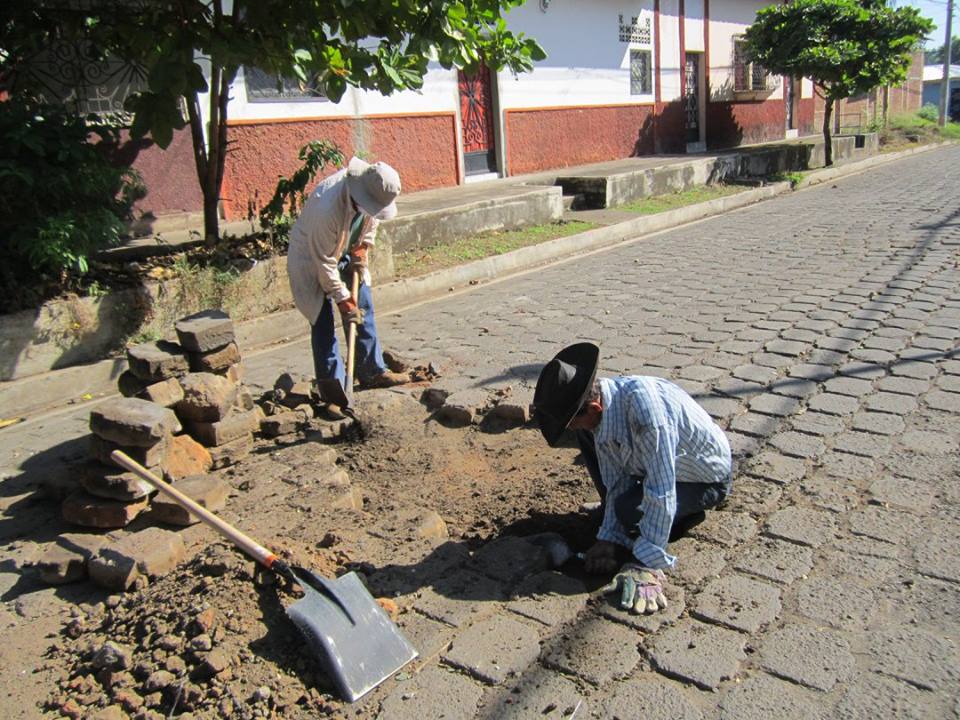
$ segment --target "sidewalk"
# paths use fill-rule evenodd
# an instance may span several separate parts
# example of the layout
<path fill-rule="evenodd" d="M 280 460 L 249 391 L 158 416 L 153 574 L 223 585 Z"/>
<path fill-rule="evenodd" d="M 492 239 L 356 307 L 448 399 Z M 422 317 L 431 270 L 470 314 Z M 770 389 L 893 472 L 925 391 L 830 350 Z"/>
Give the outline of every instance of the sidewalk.
<path fill-rule="evenodd" d="M 536 185 L 566 178 L 640 178 L 646 183 L 650 173 L 666 173 L 666 177 L 684 178 L 691 186 L 717 163 L 772 150 L 773 144 L 706 155 L 632 158 L 585 166 L 416 193 L 400 197 L 400 219 L 416 228 L 418 217 L 430 216 L 430 227 L 452 228 L 465 219 L 472 223 L 498 222 L 502 228 L 504 214 L 543 209 L 542 197 L 531 201 L 530 194 L 550 194 L 557 217 L 585 219 L 602 226 L 588 232 L 551 241 L 414 278 L 375 285 L 374 292 L 379 313 L 394 312 L 456 289 L 501 277 L 577 253 L 590 252 L 632 238 L 661 231 L 751 204 L 790 190 L 789 183 L 780 183 L 651 216 L 630 216 L 614 209 L 564 212 L 559 185 Z M 36 416 L 86 397 L 101 398 L 115 393 L 116 378 L 125 368 L 125 359 L 111 358 L 0 383 L 0 406 L 5 409 L 3 417 Z M 238 323 L 238 341 L 245 352 L 302 338 L 308 328 L 294 309 Z M 810 173 L 801 185 L 830 180 L 939 146 L 924 146 L 911 151 L 877 156 Z"/>

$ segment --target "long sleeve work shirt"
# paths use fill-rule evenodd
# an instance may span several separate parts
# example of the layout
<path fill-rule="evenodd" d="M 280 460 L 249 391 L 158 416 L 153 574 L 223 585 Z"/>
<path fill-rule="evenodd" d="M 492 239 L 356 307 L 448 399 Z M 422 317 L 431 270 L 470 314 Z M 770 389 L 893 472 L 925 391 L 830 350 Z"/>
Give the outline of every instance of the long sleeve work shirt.
<path fill-rule="evenodd" d="M 600 380 L 603 408 L 602 420 L 594 432 L 598 461 L 603 483 L 607 490 L 604 516 L 597 538 L 630 547 L 637 561 L 650 568 L 668 568 L 674 565 L 676 558 L 665 551 L 676 510 L 676 483 L 729 483 L 731 472 L 731 453 L 728 440 L 706 411 L 678 386 L 661 378 L 632 376 Z M 615 510 L 616 498 L 637 482 L 643 482 L 642 517 L 638 526 L 639 536 L 633 541 L 619 522 Z"/>
<path fill-rule="evenodd" d="M 323 180 L 311 194 L 291 231 L 287 262 L 287 267 L 293 298 L 297 307 L 311 324 L 316 321 L 326 296 L 336 303 L 350 298 L 350 292 L 341 279 L 336 265 L 346 250 L 351 221 L 355 215 L 346 180 L 345 168 Z M 364 214 L 359 236 L 360 243 L 372 246 L 379 221 Z M 370 284 L 369 272 L 364 269 L 363 282 Z"/>

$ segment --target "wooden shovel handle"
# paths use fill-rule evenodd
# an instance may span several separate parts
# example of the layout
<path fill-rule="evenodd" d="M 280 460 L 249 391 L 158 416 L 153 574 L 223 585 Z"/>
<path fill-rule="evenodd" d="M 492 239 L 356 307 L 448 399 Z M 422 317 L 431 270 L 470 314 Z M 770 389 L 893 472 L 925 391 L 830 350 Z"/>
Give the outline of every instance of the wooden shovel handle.
<path fill-rule="evenodd" d="M 346 376 L 346 385 L 350 390 L 347 391 L 349 396 L 353 383 L 355 364 L 355 347 L 356 343 L 357 327 L 356 323 L 349 323 L 347 328 L 348 346 Z M 356 269 L 352 270 L 351 289 L 351 297 L 355 304 L 358 303 L 359 284 L 360 276 Z"/>
<path fill-rule="evenodd" d="M 152 473 L 121 451 L 113 450 L 110 456 L 112 460 L 152 485 L 233 543 L 256 561 L 270 569 L 278 561 L 277 557 L 267 549 L 221 519 L 169 484 Z"/>

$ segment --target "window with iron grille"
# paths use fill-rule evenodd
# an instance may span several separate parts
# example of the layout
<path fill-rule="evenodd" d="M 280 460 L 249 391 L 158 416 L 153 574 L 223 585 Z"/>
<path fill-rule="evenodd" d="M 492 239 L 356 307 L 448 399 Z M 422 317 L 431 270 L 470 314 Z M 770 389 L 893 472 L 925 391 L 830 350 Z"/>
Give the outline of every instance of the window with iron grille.
<path fill-rule="evenodd" d="M 651 53 L 647 50 L 630 50 L 630 89 L 631 95 L 647 95 L 652 93 L 651 60 Z"/>
<path fill-rule="evenodd" d="M 741 38 L 734 38 L 734 91 L 739 92 L 759 91 L 771 89 L 770 77 L 765 68 L 758 64 L 750 62 L 746 53 L 746 41 Z"/>
<path fill-rule="evenodd" d="M 305 83 L 297 78 L 286 77 L 264 71 L 260 68 L 244 66 L 244 79 L 248 102 L 309 101 L 327 100 L 322 84 L 316 76 Z"/>

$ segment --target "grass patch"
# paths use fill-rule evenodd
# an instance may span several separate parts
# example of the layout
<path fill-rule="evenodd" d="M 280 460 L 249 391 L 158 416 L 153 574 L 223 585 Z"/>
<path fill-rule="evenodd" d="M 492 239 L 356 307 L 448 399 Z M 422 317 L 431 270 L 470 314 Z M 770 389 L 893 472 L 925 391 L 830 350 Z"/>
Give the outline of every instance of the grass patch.
<path fill-rule="evenodd" d="M 886 128 L 880 128 L 880 143 L 882 152 L 892 152 L 902 150 L 914 146 L 950 140 L 960 140 L 960 123 L 952 122 L 947 122 L 943 128 L 939 127 L 935 119 L 929 119 L 929 114 L 913 113 L 915 114 L 900 115 L 891 117 Z"/>
<path fill-rule="evenodd" d="M 799 171 L 794 171 L 792 172 L 781 172 L 770 176 L 769 180 L 772 182 L 789 182 L 792 188 L 796 188 L 798 184 L 802 181 L 806 174 L 806 173 Z"/>
<path fill-rule="evenodd" d="M 506 253 L 514 250 L 593 229 L 596 224 L 578 221 L 563 221 L 556 223 L 533 226 L 516 230 L 489 232 L 449 242 L 399 252 L 394 255 L 395 278 L 400 279 L 424 275 L 434 271 L 463 264 L 471 261 Z"/>
<path fill-rule="evenodd" d="M 695 187 L 688 190 L 646 198 L 636 202 L 620 206 L 616 209 L 647 215 L 659 213 L 743 192 L 747 189 L 741 186 L 717 184 Z"/>

